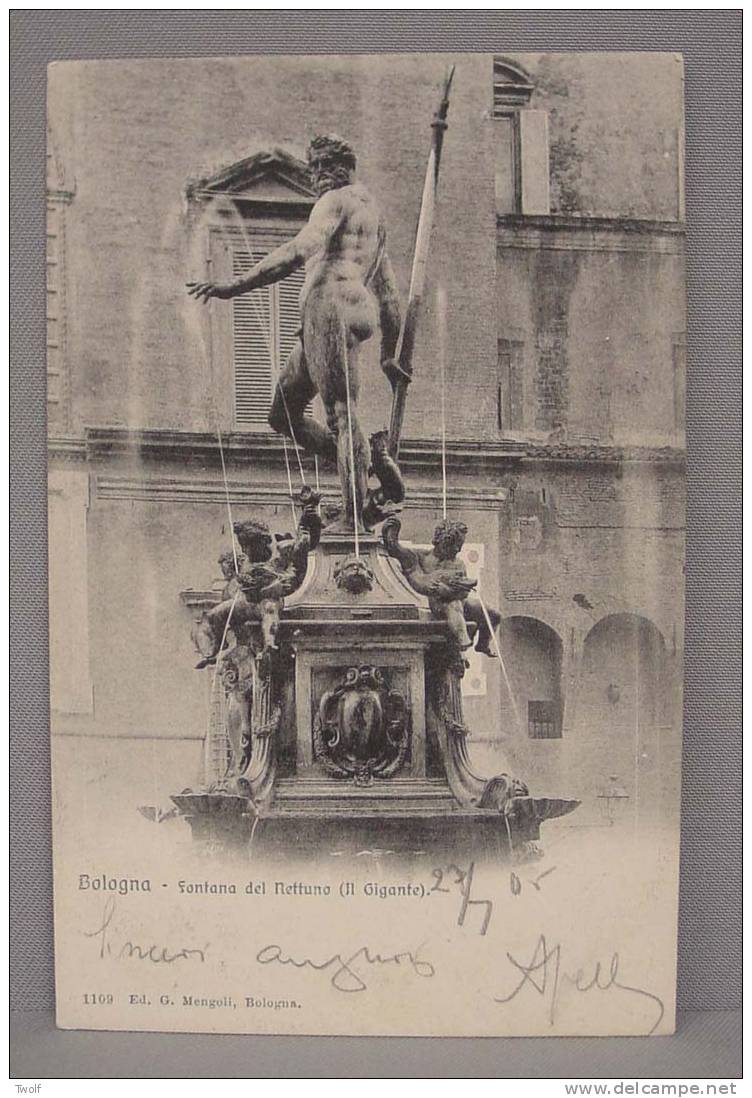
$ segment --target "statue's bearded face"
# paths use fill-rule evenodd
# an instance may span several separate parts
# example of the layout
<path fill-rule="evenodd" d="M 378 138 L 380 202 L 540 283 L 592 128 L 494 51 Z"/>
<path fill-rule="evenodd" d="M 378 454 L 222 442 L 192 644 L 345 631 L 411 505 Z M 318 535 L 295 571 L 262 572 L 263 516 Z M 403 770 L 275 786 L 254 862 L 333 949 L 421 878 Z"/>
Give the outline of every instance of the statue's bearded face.
<path fill-rule="evenodd" d="M 350 182 L 350 168 L 341 161 L 334 157 L 325 153 L 312 153 L 309 159 L 309 168 L 313 187 L 318 197 L 330 190 L 345 186 Z"/>
<path fill-rule="evenodd" d="M 361 594 L 371 589 L 373 584 L 373 573 L 362 559 L 354 557 L 348 557 L 335 567 L 334 578 L 337 586 L 354 594 Z"/>
<path fill-rule="evenodd" d="M 330 190 L 348 185 L 352 180 L 352 174 L 356 165 L 355 154 L 347 142 L 335 135 L 322 135 L 313 139 L 308 151 L 308 160 L 310 175 L 314 189 L 319 196 Z"/>
<path fill-rule="evenodd" d="M 433 539 L 434 555 L 441 560 L 452 560 L 463 547 L 467 531 L 463 523 L 446 523 L 437 527 Z"/>

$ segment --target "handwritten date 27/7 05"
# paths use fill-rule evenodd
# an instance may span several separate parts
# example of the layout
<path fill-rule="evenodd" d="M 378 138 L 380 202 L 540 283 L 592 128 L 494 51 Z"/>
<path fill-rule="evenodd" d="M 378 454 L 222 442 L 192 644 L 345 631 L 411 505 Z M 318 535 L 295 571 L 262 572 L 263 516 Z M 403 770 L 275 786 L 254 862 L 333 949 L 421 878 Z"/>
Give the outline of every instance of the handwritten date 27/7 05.
<path fill-rule="evenodd" d="M 473 887 L 475 863 L 471 861 L 466 868 L 451 864 L 443 868 L 436 868 L 431 872 L 435 882 L 427 894 L 448 893 L 458 889 L 461 899 L 456 923 L 461 927 L 465 926 L 466 918 L 470 909 L 477 909 L 480 917 L 478 931 L 481 936 L 485 936 L 490 926 L 494 906 L 492 900 L 473 896 Z M 510 872 L 509 885 L 511 894 L 516 897 L 523 891 L 523 886 L 528 884 L 540 893 L 543 880 L 555 871 L 556 866 L 552 866 L 536 876 L 522 880 L 515 871 Z"/>

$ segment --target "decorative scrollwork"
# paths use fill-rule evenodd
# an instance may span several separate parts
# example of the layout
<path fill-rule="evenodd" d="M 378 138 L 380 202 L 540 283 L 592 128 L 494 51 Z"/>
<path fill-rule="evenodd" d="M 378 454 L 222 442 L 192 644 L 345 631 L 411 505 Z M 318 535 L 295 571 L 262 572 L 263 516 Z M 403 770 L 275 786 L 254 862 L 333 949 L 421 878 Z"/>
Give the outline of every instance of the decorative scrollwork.
<path fill-rule="evenodd" d="M 458 736 L 464 738 L 472 734 L 467 725 L 455 719 L 447 706 L 442 706 L 441 711 L 441 718 L 449 734 Z"/>
<path fill-rule="evenodd" d="M 279 727 L 281 716 L 281 708 L 278 704 L 274 709 L 269 719 L 257 727 L 253 729 L 253 736 L 260 738 L 266 738 L 276 733 Z"/>
<path fill-rule="evenodd" d="M 334 689 L 323 693 L 313 724 L 313 752 L 316 759 L 328 774 L 340 779 L 348 779 L 359 785 L 369 785 L 375 778 L 386 779 L 396 774 L 405 762 L 409 745 L 409 708 L 402 694 L 387 688 L 382 672 L 374 666 L 349 667 L 343 680 Z"/>

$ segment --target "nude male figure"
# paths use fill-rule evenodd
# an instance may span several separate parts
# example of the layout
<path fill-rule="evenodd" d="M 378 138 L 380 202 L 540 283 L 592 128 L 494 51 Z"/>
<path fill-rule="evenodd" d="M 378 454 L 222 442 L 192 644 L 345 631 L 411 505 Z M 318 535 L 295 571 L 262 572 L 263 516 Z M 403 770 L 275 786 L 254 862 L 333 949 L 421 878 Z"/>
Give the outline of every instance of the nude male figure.
<path fill-rule="evenodd" d="M 336 463 L 340 474 L 344 512 L 341 521 L 329 527 L 329 532 L 352 531 L 356 522 L 362 527 L 361 516 L 368 492 L 369 444 L 358 423 L 357 406 L 359 392 L 358 349 L 381 326 L 381 367 L 394 389 L 400 372 L 394 358 L 400 327 L 400 311 L 394 275 L 386 251 L 386 231 L 379 209 L 366 188 L 355 180 L 356 156 L 348 144 L 333 134 L 313 138 L 307 154 L 313 185 L 319 197 L 304 228 L 291 240 L 272 251 L 248 273 L 225 285 L 209 282 L 188 283 L 188 293 L 205 302 L 212 297 L 230 298 L 283 279 L 295 269 L 305 265 L 305 278 L 300 300 L 302 331 L 279 378 L 269 417 L 270 425 L 311 452 Z M 326 412 L 327 428 L 303 414 L 314 394 L 320 394 Z M 350 431 L 354 466 L 351 472 Z M 357 502 L 353 515 L 353 493 Z"/>
<path fill-rule="evenodd" d="M 398 560 L 411 586 L 417 591 L 427 596 L 432 614 L 448 622 L 460 651 L 473 646 L 465 624 L 468 620 L 477 626 L 475 649 L 490 657 L 494 654 L 491 645 L 492 637 L 501 621 L 499 613 L 493 608 L 484 608 L 479 597 L 473 593 L 478 581 L 467 578 L 465 566 L 459 555 L 468 532 L 464 522 L 445 519 L 435 527 L 431 550 L 415 550 L 404 545 L 398 540 L 402 524 L 395 514 L 387 517 L 382 528 L 382 541 L 389 555 Z"/>

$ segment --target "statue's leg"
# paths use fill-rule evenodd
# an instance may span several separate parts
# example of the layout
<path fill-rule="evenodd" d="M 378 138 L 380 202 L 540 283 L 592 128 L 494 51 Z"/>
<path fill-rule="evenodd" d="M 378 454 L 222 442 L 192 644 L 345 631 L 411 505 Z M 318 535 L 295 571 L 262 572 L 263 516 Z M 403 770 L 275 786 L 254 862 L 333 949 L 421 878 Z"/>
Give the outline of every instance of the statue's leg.
<path fill-rule="evenodd" d="M 203 614 L 194 625 L 191 631 L 191 636 L 194 644 L 202 659 L 196 666 L 201 669 L 214 661 L 219 652 L 225 630 L 230 612 L 233 607 L 234 599 L 227 599 Z M 231 625 L 239 626 L 244 616 L 240 603 L 242 599 L 242 595 L 235 603 Z"/>
<path fill-rule="evenodd" d="M 358 359 L 362 324 L 356 335 L 353 326 L 348 327 L 336 302 L 323 293 L 314 301 L 309 298 L 306 310 L 305 338 L 306 354 L 310 372 L 324 403 L 330 428 L 336 436 L 337 462 L 342 489 L 343 519 L 327 528 L 328 532 L 348 532 L 354 529 L 354 495 L 359 529 L 364 529 L 361 516 L 367 498 L 370 457 L 369 444 L 358 422 L 357 405 L 359 392 Z"/>
<path fill-rule="evenodd" d="M 463 611 L 463 605 L 461 600 L 453 600 L 445 604 L 446 610 L 446 619 L 454 635 L 460 649 L 464 650 L 470 647 L 472 643 L 466 627 L 465 617 Z"/>
<path fill-rule="evenodd" d="M 335 464 L 337 460 L 337 447 L 331 432 L 312 418 L 305 415 L 306 407 L 316 394 L 317 388 L 310 376 L 302 343 L 299 339 L 292 350 L 278 380 L 269 416 L 269 424 L 275 431 L 292 439 L 307 452 L 314 453 Z"/>
<path fill-rule="evenodd" d="M 449 625 L 458 646 L 462 651 L 470 647 L 472 643 L 467 631 L 462 601 L 458 599 L 447 601 L 433 598 L 429 598 L 429 606 L 435 617 L 445 619 Z"/>
<path fill-rule="evenodd" d="M 262 599 L 259 605 L 261 623 L 264 646 L 264 650 L 277 648 L 276 640 L 280 619 L 281 599 Z"/>
<path fill-rule="evenodd" d="M 368 495 L 367 477 L 369 465 L 369 449 L 368 442 L 360 427 L 355 411 L 352 406 L 348 407 L 347 403 L 337 401 L 333 407 L 337 425 L 338 467 L 340 474 L 346 529 L 353 530 L 357 516 L 358 530 L 365 531 L 362 515 Z M 334 527 L 329 527 L 327 531 L 332 532 Z"/>
<path fill-rule="evenodd" d="M 477 595 L 471 594 L 464 600 L 464 615 L 467 620 L 474 622 L 477 626 L 477 634 L 475 649 L 489 656 L 493 656 L 496 654 L 492 646 L 492 637 L 481 602 Z M 486 607 L 493 631 L 495 632 L 501 620 L 501 616 L 494 608 Z"/>

